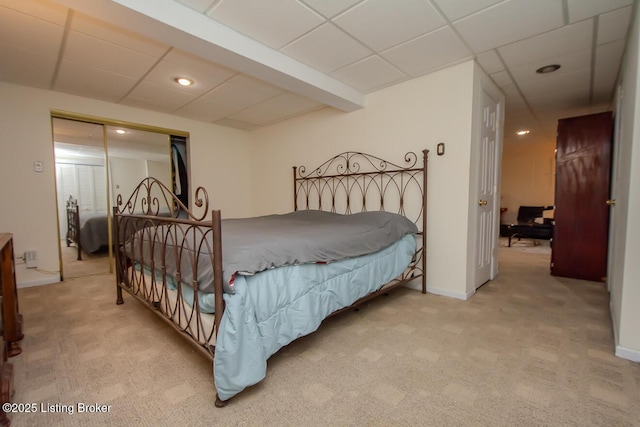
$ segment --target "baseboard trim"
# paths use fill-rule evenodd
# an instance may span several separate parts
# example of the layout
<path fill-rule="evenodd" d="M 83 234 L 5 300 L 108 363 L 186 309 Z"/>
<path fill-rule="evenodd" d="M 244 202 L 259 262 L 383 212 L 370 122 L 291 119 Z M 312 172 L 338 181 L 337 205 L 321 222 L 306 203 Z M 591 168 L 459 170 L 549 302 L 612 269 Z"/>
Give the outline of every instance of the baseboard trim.
<path fill-rule="evenodd" d="M 618 344 L 618 333 L 617 324 L 615 320 L 615 312 L 613 303 L 610 298 L 610 308 L 611 324 L 614 338 L 615 348 L 615 356 L 635 362 L 640 362 L 640 350 L 635 350 L 624 347 Z"/>
<path fill-rule="evenodd" d="M 619 345 L 616 345 L 615 351 L 615 355 L 618 357 L 626 359 L 635 362 L 640 362 L 640 351 L 627 348 L 624 347 Z"/>
<path fill-rule="evenodd" d="M 427 285 L 427 293 L 431 293 L 434 294 L 448 297 L 463 300 L 468 300 L 475 292 L 475 290 L 471 292 L 466 294 L 462 294 L 440 289 L 432 286 Z M 404 285 L 405 286 L 411 289 L 422 291 L 422 284 L 421 280 L 417 279 L 411 281 Z"/>
<path fill-rule="evenodd" d="M 452 292 L 447 290 L 445 290 L 430 286 L 427 286 L 427 292 L 438 295 L 444 296 L 461 300 L 468 300 L 475 292 L 475 290 L 469 292 L 465 294 L 461 293 Z"/>

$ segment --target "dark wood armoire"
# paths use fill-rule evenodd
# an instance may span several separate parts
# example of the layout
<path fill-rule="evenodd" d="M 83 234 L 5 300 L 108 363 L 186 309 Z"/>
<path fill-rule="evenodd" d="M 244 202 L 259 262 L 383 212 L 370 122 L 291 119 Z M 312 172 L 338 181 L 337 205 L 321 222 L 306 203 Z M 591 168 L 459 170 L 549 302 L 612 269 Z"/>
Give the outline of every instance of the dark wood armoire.
<path fill-rule="evenodd" d="M 609 205 L 612 150 L 613 116 L 611 112 L 562 119 L 558 121 L 557 137 L 555 204 L 555 220 L 551 262 L 551 275 L 594 281 L 602 281 L 606 279 L 608 239 Z"/>

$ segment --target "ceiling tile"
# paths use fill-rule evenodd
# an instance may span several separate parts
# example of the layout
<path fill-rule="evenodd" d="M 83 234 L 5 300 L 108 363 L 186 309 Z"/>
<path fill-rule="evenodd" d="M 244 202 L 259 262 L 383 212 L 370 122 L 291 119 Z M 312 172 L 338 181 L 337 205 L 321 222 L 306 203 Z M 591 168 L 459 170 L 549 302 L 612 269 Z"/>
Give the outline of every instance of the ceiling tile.
<path fill-rule="evenodd" d="M 53 90 L 69 93 L 90 98 L 94 98 L 111 102 L 115 102 L 124 96 L 136 83 L 136 79 L 103 70 L 90 67 L 83 63 L 78 63 L 67 60 L 62 60 L 57 78 L 53 86 Z M 101 82 L 97 86 L 95 82 Z"/>
<path fill-rule="evenodd" d="M 508 86 L 513 84 L 513 82 L 510 76 L 507 71 L 502 71 L 495 73 L 490 75 L 490 76 L 496 84 L 500 87 Z"/>
<path fill-rule="evenodd" d="M 626 6 L 631 5 L 632 0 L 567 0 L 568 7 L 569 23 L 571 23 L 595 16 L 596 15 L 611 11 Z"/>
<path fill-rule="evenodd" d="M 476 0 L 472 1 L 466 0 L 434 0 L 438 6 L 451 22 L 471 14 L 498 3 L 503 0 Z"/>
<path fill-rule="evenodd" d="M 2 4 L 0 4 L 0 14 L 2 14 L 4 9 L 17 11 L 30 16 L 62 26 L 65 25 L 67 18 L 69 9 L 50 1 L 36 0 L 2 0 Z"/>
<path fill-rule="evenodd" d="M 331 18 L 344 11 L 352 6 L 362 0 L 300 0 L 309 6 L 322 15 L 327 18 Z"/>
<path fill-rule="evenodd" d="M 533 1 L 529 0 L 508 0 L 463 19 L 453 24 L 461 36 L 468 44 L 474 52 L 478 53 L 514 42 L 561 27 L 564 22 L 562 7 L 562 0 Z M 522 17 L 522 19 L 517 19 L 513 17 Z"/>
<path fill-rule="evenodd" d="M 71 31 L 68 36 L 64 54 L 64 58 L 73 62 L 80 63 L 87 67 L 100 69 L 138 79 L 145 75 L 152 67 L 156 63 L 157 59 L 151 56 L 145 55 L 122 47 L 75 31 Z"/>
<path fill-rule="evenodd" d="M 210 72 L 216 74 L 224 75 L 226 79 L 238 73 L 235 71 L 195 55 L 182 51 L 178 49 L 172 48 L 170 52 L 162 59 L 175 64 L 179 64 L 189 69 L 196 70 L 202 73 Z"/>
<path fill-rule="evenodd" d="M 291 116 L 316 109 L 322 106 L 322 104 L 297 95 L 290 92 L 288 92 L 277 96 L 259 104 L 253 106 L 231 116 L 229 118 L 258 125 L 262 125 Z"/>
<path fill-rule="evenodd" d="M 599 16 L 598 23 L 598 31 L 597 44 L 600 45 L 608 43 L 616 40 L 620 40 L 626 37 L 631 17 L 631 6 L 629 6 Z"/>
<path fill-rule="evenodd" d="M 392 64 L 411 76 L 417 76 L 472 57 L 471 53 L 455 34 L 448 26 L 386 51 L 380 54 Z"/>
<path fill-rule="evenodd" d="M 167 85 L 172 86 L 177 90 L 196 95 L 201 95 L 211 90 L 236 74 L 237 72 L 178 50 L 172 50 L 168 55 L 151 70 L 145 78 L 146 82 L 153 83 L 159 85 Z M 192 79 L 194 82 L 193 86 L 185 87 L 180 86 L 174 81 L 178 77 L 184 77 Z"/>
<path fill-rule="evenodd" d="M 174 0 L 190 8 L 199 12 L 203 13 L 218 0 Z"/>
<path fill-rule="evenodd" d="M 224 126 L 230 127 L 242 130 L 249 131 L 258 127 L 253 124 L 229 118 L 225 118 L 215 121 L 214 123 L 219 125 Z"/>
<path fill-rule="evenodd" d="M 273 85 L 254 78 L 244 74 L 236 74 L 229 82 L 246 88 L 254 91 L 266 96 L 268 98 L 272 97 L 285 92 L 285 90 L 279 87 Z"/>
<path fill-rule="evenodd" d="M 500 88 L 505 93 L 506 101 L 506 109 L 510 111 L 515 111 L 519 110 L 528 109 L 528 107 L 524 99 L 518 89 L 515 85 L 511 84 Z"/>
<path fill-rule="evenodd" d="M 167 111 L 173 111 L 196 99 L 197 95 L 185 92 L 166 85 L 159 85 L 147 82 L 142 82 L 136 86 L 127 97 L 131 97 L 141 99 L 151 103 L 157 104 L 162 106 L 164 111 L 165 107 Z M 126 98 L 121 102 L 126 104 Z"/>
<path fill-rule="evenodd" d="M 181 115 L 186 114 L 194 117 L 198 117 L 206 121 L 215 121 L 244 109 L 260 102 L 267 100 L 270 96 L 251 89 L 243 85 L 241 80 L 236 80 L 232 80 L 222 84 L 214 90 L 176 111 L 176 113 Z"/>
<path fill-rule="evenodd" d="M 402 72 L 378 56 L 371 56 L 363 60 L 336 71 L 331 74 L 335 78 L 365 93 L 367 93 L 375 89 L 389 85 L 390 84 L 404 80 L 408 77 Z"/>
<path fill-rule="evenodd" d="M 592 41 L 593 24 L 592 20 L 586 20 L 575 24 L 570 25 L 524 40 L 501 47 L 498 50 L 507 67 L 514 67 L 546 60 L 550 58 L 557 57 L 574 52 L 591 49 Z"/>
<path fill-rule="evenodd" d="M 63 26 L 18 12 L 0 7 L 0 40 L 7 42 L 11 41 L 11 45 L 24 49 L 46 55 L 57 56 L 59 52 L 64 30 Z"/>
<path fill-rule="evenodd" d="M 307 7 L 295 0 L 221 0 L 209 14 L 211 18 L 237 31 L 270 47 L 278 49 L 324 22 L 325 20 Z"/>
<path fill-rule="evenodd" d="M 524 120 L 527 113 L 554 125 L 558 114 L 590 109 L 597 105 L 608 109 L 615 86 L 631 15 L 636 6 L 632 0 L 165 0 L 154 11 L 162 18 L 162 4 L 186 16 L 215 24 L 204 12 L 231 28 L 230 35 L 243 33 L 292 57 L 281 70 L 286 79 L 291 65 L 315 74 L 313 67 L 350 86 L 366 94 L 470 57 L 470 49 L 478 53 L 476 60 L 505 93 L 508 117 Z M 172 47 L 181 37 L 167 38 L 173 17 L 165 12 L 166 25 L 120 28 L 142 19 L 133 9 L 115 7 L 123 1 L 84 2 L 76 0 L 0 0 L 0 80 L 46 88 L 248 130 L 323 107 L 320 103 L 289 93 L 281 88 L 215 64 Z M 57 75 L 54 68 L 62 46 L 63 29 L 70 24 L 66 56 Z M 544 76 L 535 74 L 535 68 L 556 61 L 563 66 L 558 72 Z M 188 89 L 174 85 L 173 78 L 179 74 L 195 79 L 196 85 Z M 185 49 L 217 59 L 204 40 L 199 48 L 184 44 Z M 105 18 L 113 15 L 99 13 L 119 9 L 122 21 Z M 87 14 L 65 8 L 60 3 L 75 5 Z M 281 55 L 276 51 L 264 48 L 264 55 Z M 442 47 L 453 38 L 454 50 Z M 201 29 L 193 19 L 193 30 L 207 30 L 206 25 Z M 574 24 L 558 30 L 567 19 Z M 454 21 L 455 34 L 445 25 Z M 595 38 L 598 51 L 591 52 Z M 272 79 L 285 85 L 292 81 Z M 141 0 L 134 0 L 128 3 L 147 4 Z M 458 42 L 454 35 L 466 38 Z"/>
<path fill-rule="evenodd" d="M 366 0 L 334 19 L 334 23 L 375 51 L 379 52 L 414 38 L 444 25 L 445 21 L 429 2 L 422 0 Z"/>
<path fill-rule="evenodd" d="M 596 52 L 596 57 L 594 75 L 593 102 L 611 102 L 614 92 L 615 85 L 618 77 L 619 67 L 612 67 L 608 64 L 620 64 L 623 56 L 625 44 L 625 40 L 620 40 L 603 45 L 597 47 Z"/>
<path fill-rule="evenodd" d="M 137 52 L 150 57 L 159 58 L 169 50 L 170 46 L 139 35 L 116 26 L 83 14 L 75 12 L 72 21 L 71 30 L 127 49 L 128 50 Z"/>
<path fill-rule="evenodd" d="M 545 59 L 532 63 L 510 68 L 510 72 L 516 83 L 521 89 L 525 96 L 549 93 L 549 86 L 559 81 L 564 81 L 566 75 L 574 75 L 578 72 L 585 72 L 590 76 L 591 58 L 591 48 L 558 57 Z M 562 66 L 558 71 L 547 74 L 539 74 L 534 71 L 542 66 L 552 63 L 558 63 L 562 61 Z M 552 89 L 558 91 L 562 91 L 562 87 Z"/>
<path fill-rule="evenodd" d="M 221 119 L 231 114 L 238 112 L 239 110 L 233 106 L 225 104 L 225 103 L 214 98 L 211 99 L 203 97 L 183 107 L 171 112 L 173 114 L 196 120 L 207 122 L 213 122 Z"/>
<path fill-rule="evenodd" d="M 566 110 L 571 110 L 582 106 L 589 105 L 589 90 L 586 91 L 582 88 L 575 88 L 575 90 L 570 93 L 565 92 L 561 93 L 553 93 L 549 96 L 532 97 L 528 101 L 530 106 L 536 111 L 540 110 L 541 111 L 551 107 L 555 107 Z"/>
<path fill-rule="evenodd" d="M 144 99 L 138 98 L 130 95 L 120 101 L 119 104 L 142 109 L 165 113 L 171 113 L 172 110 L 167 105 L 161 104 Z M 194 120 L 198 120 L 197 118 L 193 118 Z"/>
<path fill-rule="evenodd" d="M 505 69 L 504 65 L 502 61 L 495 50 L 489 50 L 477 55 L 476 60 L 478 63 L 484 70 L 488 74 L 492 74 L 501 71 Z"/>
<path fill-rule="evenodd" d="M 525 88 L 521 88 L 529 104 L 535 108 L 544 108 L 555 105 L 567 107 L 573 107 L 589 103 L 590 85 L 591 74 L 589 69 L 584 69 L 573 72 L 555 75 L 555 73 L 548 75 L 548 79 L 538 80 L 532 84 L 528 84 Z"/>
<path fill-rule="evenodd" d="M 328 22 L 295 41 L 281 50 L 284 53 L 324 73 L 328 73 L 359 60 L 371 54 L 370 50 Z"/>
<path fill-rule="evenodd" d="M 0 57 L 3 59 L 0 62 L 0 80 L 7 81 L 40 88 L 49 89 L 53 77 L 57 62 L 57 56 L 44 55 L 34 51 L 29 51 L 16 47 L 12 45 L 0 42 Z"/>
<path fill-rule="evenodd" d="M 537 118 L 527 109 L 522 109 L 510 112 L 509 117 L 505 119 L 504 133 L 509 137 L 515 134 L 515 132 L 522 129 L 526 129 L 530 130 L 529 137 L 540 131 L 540 127 Z M 526 141 L 526 138 L 518 138 L 517 141 Z"/>

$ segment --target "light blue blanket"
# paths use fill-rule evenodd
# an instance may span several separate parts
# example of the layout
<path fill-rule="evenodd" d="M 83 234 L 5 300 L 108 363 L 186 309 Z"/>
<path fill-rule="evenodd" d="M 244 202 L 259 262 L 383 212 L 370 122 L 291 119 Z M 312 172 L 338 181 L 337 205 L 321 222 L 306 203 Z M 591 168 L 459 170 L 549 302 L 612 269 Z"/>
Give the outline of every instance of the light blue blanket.
<path fill-rule="evenodd" d="M 224 294 L 226 306 L 217 338 L 214 362 L 215 385 L 220 399 L 227 400 L 244 389 L 264 379 L 267 367 L 267 359 L 281 348 L 297 338 L 315 331 L 329 314 L 348 306 L 360 298 L 378 289 L 401 274 L 409 264 L 416 250 L 416 241 L 414 235 L 407 235 L 395 243 L 376 253 L 323 265 L 307 264 L 282 267 L 262 272 L 253 276 L 237 276 L 235 282 L 236 294 Z"/>

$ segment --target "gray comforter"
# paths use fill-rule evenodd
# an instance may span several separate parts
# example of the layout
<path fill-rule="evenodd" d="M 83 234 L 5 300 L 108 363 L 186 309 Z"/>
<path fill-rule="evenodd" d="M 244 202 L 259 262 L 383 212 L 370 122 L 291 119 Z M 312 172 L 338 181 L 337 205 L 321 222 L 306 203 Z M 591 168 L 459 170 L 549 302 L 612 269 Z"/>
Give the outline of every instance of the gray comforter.
<path fill-rule="evenodd" d="M 108 220 L 106 211 L 101 213 L 89 214 L 82 214 L 80 218 L 80 243 L 82 250 L 88 253 L 93 253 L 97 251 L 102 247 L 106 247 L 109 245 L 108 226 Z"/>
<path fill-rule="evenodd" d="M 233 282 L 236 274 L 252 274 L 275 267 L 298 264 L 330 262 L 364 255 L 382 250 L 407 234 L 418 232 L 416 225 L 401 215 L 379 211 L 345 215 L 321 211 L 298 211 L 287 214 L 240 219 L 227 219 L 222 221 L 223 282 L 227 293 L 235 293 Z M 197 263 L 197 277 L 199 290 L 213 293 L 213 269 L 210 250 L 201 245 Z M 153 244 L 155 266 L 165 265 L 168 274 L 174 275 L 177 270 L 177 257 L 173 247 L 168 241 L 164 263 L 162 259 L 161 245 Z M 180 268 L 182 283 L 192 284 L 193 276 L 190 259 L 195 256 L 193 235 L 189 232 L 185 241 L 190 250 L 181 257 Z M 138 244 L 127 246 L 129 257 L 149 265 L 151 253 L 149 233 L 145 233 L 143 254 L 139 253 Z M 178 228 L 177 247 L 181 246 L 183 237 Z M 200 241 L 204 228 L 194 240 Z M 211 232 L 206 237 L 211 248 Z"/>

